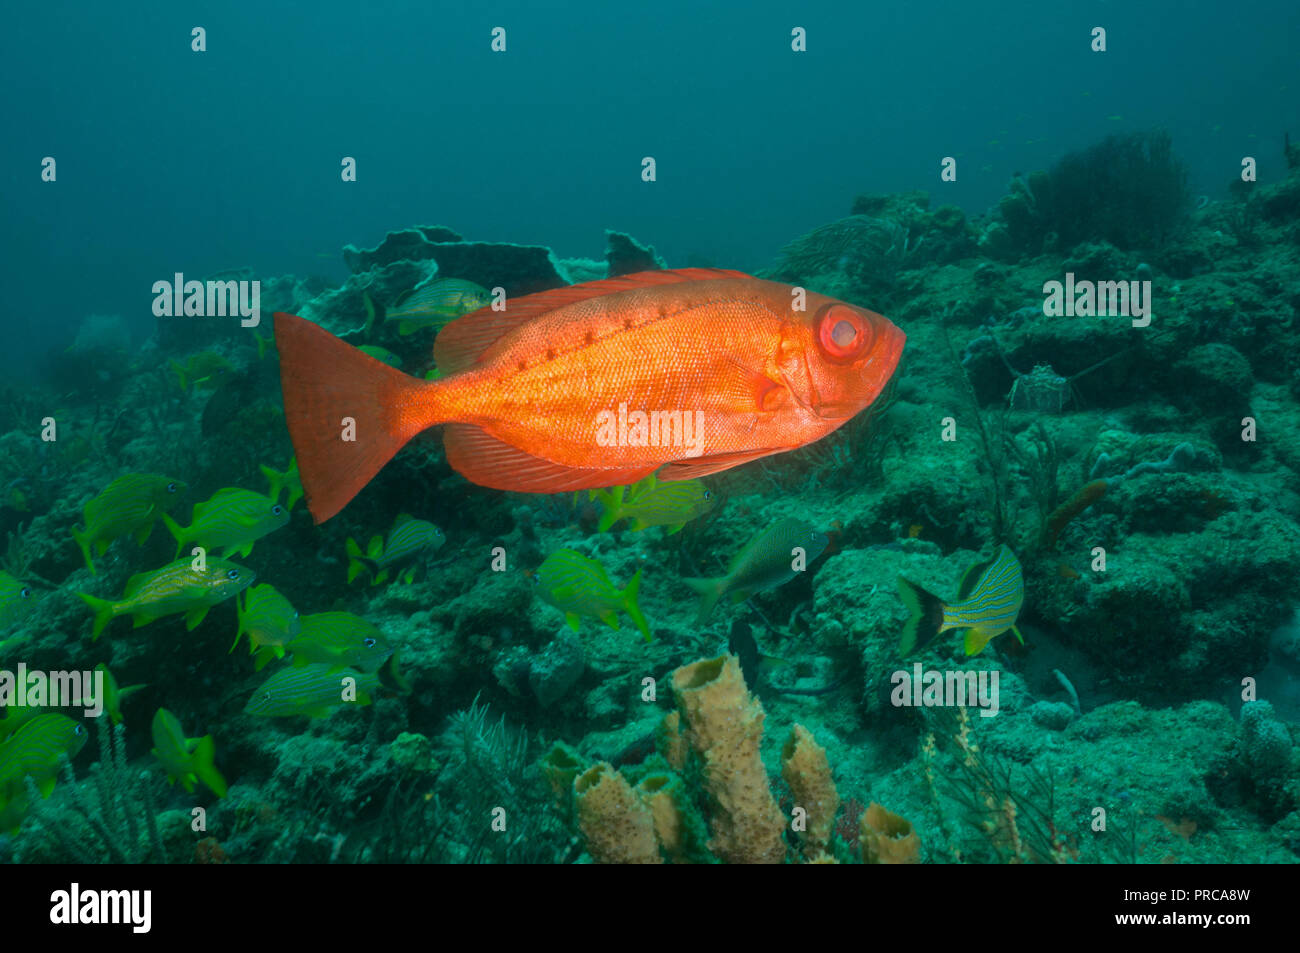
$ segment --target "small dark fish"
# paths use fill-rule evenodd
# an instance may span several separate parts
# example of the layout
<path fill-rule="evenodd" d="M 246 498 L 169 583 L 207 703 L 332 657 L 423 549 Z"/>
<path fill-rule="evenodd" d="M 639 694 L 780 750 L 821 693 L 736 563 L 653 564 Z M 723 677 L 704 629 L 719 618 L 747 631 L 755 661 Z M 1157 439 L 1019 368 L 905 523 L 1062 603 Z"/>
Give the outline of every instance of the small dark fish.
<path fill-rule="evenodd" d="M 718 602 L 725 594 L 734 602 L 742 602 L 756 592 L 778 587 L 788 582 L 819 557 L 827 547 L 829 541 L 826 535 L 797 519 L 785 518 L 756 534 L 732 560 L 724 577 L 682 580 L 701 594 L 697 624 L 705 622 Z"/>

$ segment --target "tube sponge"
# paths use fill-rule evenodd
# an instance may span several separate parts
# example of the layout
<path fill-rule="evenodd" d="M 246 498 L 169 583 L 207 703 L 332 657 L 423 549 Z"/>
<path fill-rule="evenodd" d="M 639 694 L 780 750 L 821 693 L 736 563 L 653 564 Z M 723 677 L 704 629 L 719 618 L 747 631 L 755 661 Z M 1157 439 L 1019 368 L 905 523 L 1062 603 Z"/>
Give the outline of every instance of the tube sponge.
<path fill-rule="evenodd" d="M 541 771 L 552 792 L 556 806 L 567 815 L 571 806 L 575 778 L 586 768 L 586 762 L 578 752 L 562 742 L 557 741 L 542 759 L 540 763 Z"/>
<path fill-rule="evenodd" d="M 712 860 L 707 851 L 708 830 L 681 777 L 671 771 L 655 770 L 645 776 L 637 786 L 636 792 L 646 806 L 650 809 L 660 847 L 673 863 L 707 863 Z"/>
<path fill-rule="evenodd" d="M 680 712 L 671 710 L 662 720 L 656 732 L 657 747 L 668 763 L 675 771 L 681 772 L 685 766 L 687 751 L 687 745 L 681 734 L 680 721 Z"/>
<path fill-rule="evenodd" d="M 736 656 L 726 655 L 685 665 L 673 672 L 673 688 L 687 728 L 686 737 L 703 762 L 703 782 L 712 806 L 710 850 L 727 863 L 780 863 L 785 859 L 786 847 L 782 836 L 786 821 L 774 800 L 760 753 L 764 716 L 761 704 L 753 698 L 746 686 Z"/>
<path fill-rule="evenodd" d="M 649 864 L 663 863 L 656 842 L 653 817 L 650 810 L 639 800 L 626 780 L 607 762 L 600 762 L 575 778 L 573 791 L 578 824 L 586 840 L 588 851 L 597 863 Z"/>
<path fill-rule="evenodd" d="M 864 864 L 914 864 L 919 862 L 920 841 L 911 824 L 900 816 L 892 813 L 873 801 L 863 813 L 860 822 L 860 841 Z"/>
<path fill-rule="evenodd" d="M 804 852 L 806 857 L 814 857 L 826 848 L 834 827 L 834 821 L 840 801 L 832 776 L 825 750 L 802 725 L 795 723 L 782 751 L 782 775 L 791 790 L 796 807 L 803 808 L 807 815 Z"/>

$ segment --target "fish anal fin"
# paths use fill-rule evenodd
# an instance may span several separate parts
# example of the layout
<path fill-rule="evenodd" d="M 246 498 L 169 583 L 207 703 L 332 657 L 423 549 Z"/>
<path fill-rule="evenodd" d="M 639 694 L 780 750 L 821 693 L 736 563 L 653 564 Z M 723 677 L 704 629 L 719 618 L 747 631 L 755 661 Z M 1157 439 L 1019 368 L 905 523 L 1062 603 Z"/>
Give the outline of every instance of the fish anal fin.
<path fill-rule="evenodd" d="M 448 463 L 458 472 L 474 483 L 492 488 L 517 492 L 554 493 L 634 482 L 654 470 L 654 465 L 619 468 L 576 468 L 554 463 L 529 454 L 504 442 L 472 424 L 446 424 L 444 443 Z"/>
<path fill-rule="evenodd" d="M 662 481 L 677 481 L 698 478 L 727 470 L 759 458 L 782 452 L 786 448 L 762 448 L 751 451 L 718 454 L 676 461 L 665 466 L 658 473 L 658 478 Z"/>
<path fill-rule="evenodd" d="M 538 316 L 578 302 L 605 295 L 647 287 L 710 279 L 752 277 L 742 272 L 721 269 L 690 268 L 677 270 L 648 271 L 531 294 L 508 301 L 504 311 L 495 311 L 486 306 L 448 323 L 437 336 L 434 347 L 434 363 L 447 374 L 471 367 L 490 346 L 514 329 Z"/>

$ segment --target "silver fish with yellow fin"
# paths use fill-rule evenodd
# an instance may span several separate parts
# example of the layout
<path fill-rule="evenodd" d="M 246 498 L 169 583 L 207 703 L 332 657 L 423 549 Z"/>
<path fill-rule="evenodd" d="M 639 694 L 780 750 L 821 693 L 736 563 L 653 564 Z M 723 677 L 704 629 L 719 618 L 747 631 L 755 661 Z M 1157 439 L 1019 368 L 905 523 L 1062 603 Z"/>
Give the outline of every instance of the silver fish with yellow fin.
<path fill-rule="evenodd" d="M 99 598 L 83 593 L 76 593 L 95 613 L 92 640 L 96 640 L 111 621 L 119 615 L 132 615 L 134 627 L 140 627 L 168 615 L 184 613 L 186 628 L 191 630 L 200 624 L 212 606 L 235 596 L 253 582 L 256 577 L 252 570 L 221 559 L 208 559 L 202 562 L 203 569 L 195 568 L 195 561 L 187 558 L 175 561 L 159 569 L 135 575 L 128 580 L 122 599 L 115 601 Z"/>
<path fill-rule="evenodd" d="M 776 588 L 790 581 L 821 555 L 829 544 L 828 537 L 803 521 L 792 518 L 784 518 L 758 533 L 732 558 L 725 576 L 712 578 L 684 578 L 684 582 L 700 594 L 700 602 L 696 620 L 699 625 L 706 621 L 719 601 L 726 595 L 737 604 L 757 592 Z"/>

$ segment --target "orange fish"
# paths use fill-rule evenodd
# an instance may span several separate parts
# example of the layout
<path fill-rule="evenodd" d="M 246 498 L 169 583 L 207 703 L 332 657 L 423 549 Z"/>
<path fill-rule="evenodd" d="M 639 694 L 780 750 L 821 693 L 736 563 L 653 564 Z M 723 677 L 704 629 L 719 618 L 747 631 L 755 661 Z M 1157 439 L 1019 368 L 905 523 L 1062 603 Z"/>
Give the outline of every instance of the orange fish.
<path fill-rule="evenodd" d="M 550 493 L 631 484 L 655 472 L 665 481 L 695 478 L 806 445 L 834 431 L 877 399 L 898 364 L 906 336 L 879 314 L 807 291 L 804 310 L 793 310 L 794 288 L 732 271 L 695 268 L 646 272 L 529 295 L 509 302 L 504 312 L 483 308 L 448 324 L 435 339 L 434 359 L 445 376 L 431 382 L 410 376 L 363 353 L 300 316 L 275 314 L 275 331 L 286 417 L 309 509 L 318 524 L 338 513 L 410 439 L 433 425 L 445 424 L 445 451 L 450 466 L 474 483 L 507 491 Z"/>

